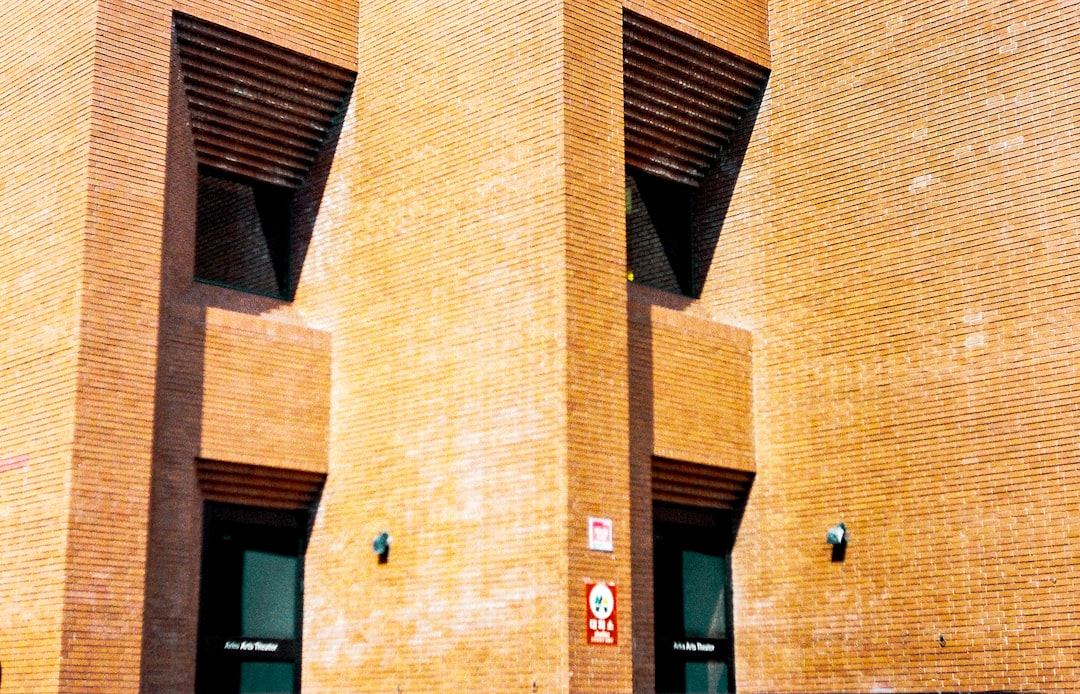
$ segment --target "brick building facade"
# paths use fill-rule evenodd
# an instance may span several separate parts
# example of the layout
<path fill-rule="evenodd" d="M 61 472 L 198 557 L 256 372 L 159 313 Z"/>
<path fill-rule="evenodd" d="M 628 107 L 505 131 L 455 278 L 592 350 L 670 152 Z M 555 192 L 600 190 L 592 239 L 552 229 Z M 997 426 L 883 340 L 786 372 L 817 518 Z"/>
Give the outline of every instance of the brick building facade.
<path fill-rule="evenodd" d="M 4 220 L 0 344 L 0 692 L 591 692 L 1076 691 L 1080 686 L 1080 590 L 1069 569 L 1080 559 L 1078 405 L 1080 148 L 1077 144 L 1080 3 L 1068 0 L 637 0 L 358 2 L 344 0 L 71 0 L 60 3 L 11 2 L 0 9 L 0 206 Z M 611 521 L 612 547 L 589 548 L 592 520 Z M 825 531 L 843 521 L 846 543 L 827 545 Z"/>

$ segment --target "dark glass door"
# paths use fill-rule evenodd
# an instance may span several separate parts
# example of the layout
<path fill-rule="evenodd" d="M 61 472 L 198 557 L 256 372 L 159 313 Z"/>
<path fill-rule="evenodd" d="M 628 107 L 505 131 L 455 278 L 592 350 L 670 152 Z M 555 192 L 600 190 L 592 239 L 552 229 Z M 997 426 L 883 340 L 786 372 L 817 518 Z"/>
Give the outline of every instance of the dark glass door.
<path fill-rule="evenodd" d="M 725 512 L 658 506 L 654 510 L 654 556 L 656 647 L 656 689 L 659 694 L 722 694 L 734 692 L 730 558 L 732 523 L 731 515 Z"/>
<path fill-rule="evenodd" d="M 302 511 L 284 511 L 208 503 L 206 508 L 200 605 L 199 646 L 196 689 L 201 694 L 293 694 L 299 691 L 299 679 L 303 548 L 306 528 L 306 513 Z"/>

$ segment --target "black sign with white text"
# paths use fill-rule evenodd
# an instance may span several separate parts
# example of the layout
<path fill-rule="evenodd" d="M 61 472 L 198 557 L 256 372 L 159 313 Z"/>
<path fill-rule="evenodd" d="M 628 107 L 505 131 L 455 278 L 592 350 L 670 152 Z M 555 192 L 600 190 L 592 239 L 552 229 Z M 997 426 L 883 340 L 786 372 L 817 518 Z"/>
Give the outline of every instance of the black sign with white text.
<path fill-rule="evenodd" d="M 685 658 L 691 660 L 705 660 L 722 659 L 726 656 L 725 641 L 720 639 L 696 638 L 675 639 L 671 643 L 671 651 L 680 653 Z"/>
<path fill-rule="evenodd" d="M 219 657 L 230 658 L 234 657 L 244 660 L 292 660 L 296 654 L 296 641 L 291 639 L 256 638 L 252 637 L 210 637 L 205 645 L 209 647 L 206 651 L 214 653 Z"/>

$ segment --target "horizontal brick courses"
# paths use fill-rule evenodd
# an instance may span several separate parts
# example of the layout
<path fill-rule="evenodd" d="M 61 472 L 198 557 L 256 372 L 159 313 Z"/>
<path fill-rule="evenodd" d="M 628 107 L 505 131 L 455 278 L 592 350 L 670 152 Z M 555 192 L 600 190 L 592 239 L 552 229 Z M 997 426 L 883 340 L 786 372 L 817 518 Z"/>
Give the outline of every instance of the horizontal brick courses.
<path fill-rule="evenodd" d="M 556 3 L 269 0 L 98 0 L 50 8 L 20 2 L 0 10 L 0 102 L 5 104 L 0 196 L 6 227 L 0 366 L 0 651 L 4 692 L 193 690 L 202 514 L 196 460 L 271 466 L 308 484 L 327 474 L 305 561 L 304 691 L 652 692 L 653 680 L 650 462 L 654 456 L 756 472 L 733 556 L 736 674 L 742 692 L 1009 690 L 1072 691 L 1080 677 L 1072 615 L 1080 600 L 1069 571 L 1077 563 L 1076 290 L 1078 192 L 1073 136 L 1080 9 L 1074 3 L 979 0 L 626 1 L 625 7 L 773 70 L 742 159 L 723 161 L 735 183 L 699 301 L 625 282 L 621 4 L 597 0 Z M 170 20 L 175 9 L 359 72 L 345 122 L 302 197 L 302 221 L 313 227 L 295 270 L 292 303 L 192 281 L 197 176 L 186 107 L 177 97 Z M 615 581 L 620 601 L 619 647 L 585 645 L 581 592 L 586 581 Z M 615 552 L 589 552 L 584 531 L 588 515 L 615 521 Z M 822 534 L 843 519 L 852 535 L 843 561 L 833 561 Z M 388 562 L 379 564 L 370 542 L 382 530 L 393 536 Z"/>
<path fill-rule="evenodd" d="M 755 333 L 755 415 L 758 475 L 736 549 L 736 622 L 740 685 L 744 691 L 901 689 L 1072 689 L 1077 681 L 1076 660 L 1066 654 L 1070 640 L 1056 625 L 1077 597 L 1060 579 L 1076 555 L 1071 536 L 1069 480 L 1075 471 L 1071 370 L 1072 197 L 1060 132 L 1070 99 L 1061 86 L 1078 28 L 1075 10 L 1051 3 L 932 2 L 867 4 L 783 2 L 770 7 L 773 75 L 728 219 L 756 215 L 761 225 L 725 227 L 703 301 L 716 318 L 748 325 Z M 844 563 L 831 563 L 823 530 L 844 519 L 853 535 Z M 827 654 L 840 650 L 849 656 L 830 661 Z"/>
<path fill-rule="evenodd" d="M 18 3 L 0 8 L 0 99 L 5 106 L 0 141 L 4 154 L 0 166 L 0 210 L 5 221 L 2 233 L 4 261 L 0 266 L 0 288 L 5 296 L 0 344 L 0 607 L 0 660 L 5 693 L 56 691 L 59 682 L 68 534 L 68 511 L 77 379 L 78 289 L 82 251 L 80 245 L 86 217 L 86 156 L 90 130 L 90 100 L 93 69 L 93 3 L 69 3 L 63 7 Z M 68 28 L 62 35 L 44 30 L 57 24 Z"/>

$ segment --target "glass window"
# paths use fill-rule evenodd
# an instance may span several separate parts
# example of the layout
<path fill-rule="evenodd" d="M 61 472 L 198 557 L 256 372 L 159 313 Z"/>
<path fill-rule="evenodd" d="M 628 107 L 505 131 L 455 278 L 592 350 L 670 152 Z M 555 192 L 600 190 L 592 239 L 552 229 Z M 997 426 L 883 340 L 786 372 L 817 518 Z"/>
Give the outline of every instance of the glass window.
<path fill-rule="evenodd" d="M 256 662 L 241 662 L 240 667 L 240 694 L 290 694 L 294 692 L 295 668 L 294 663 Z"/>
<path fill-rule="evenodd" d="M 241 635 L 252 637 L 270 637 L 284 639 L 296 639 L 297 585 L 299 564 L 298 557 L 246 549 L 243 556 L 243 569 L 241 599 Z"/>
<path fill-rule="evenodd" d="M 203 543 L 203 562 L 200 592 L 199 643 L 196 684 L 196 692 L 222 694 L 291 694 L 299 691 L 299 679 L 303 550 L 306 537 L 307 515 L 306 511 L 285 511 L 211 503 L 207 503 Z"/>
<path fill-rule="evenodd" d="M 198 178 L 198 202 L 195 253 L 195 279 L 278 298 L 291 299 L 291 234 L 294 191 L 232 176 L 201 166 Z"/>

